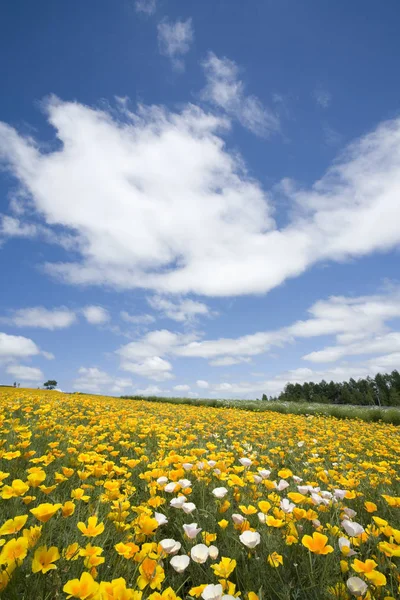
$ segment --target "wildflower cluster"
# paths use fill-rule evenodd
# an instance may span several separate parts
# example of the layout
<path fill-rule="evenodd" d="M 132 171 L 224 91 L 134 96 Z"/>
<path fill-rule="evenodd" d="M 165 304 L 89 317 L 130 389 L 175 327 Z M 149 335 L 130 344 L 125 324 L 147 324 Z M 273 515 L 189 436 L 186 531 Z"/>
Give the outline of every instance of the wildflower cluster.
<path fill-rule="evenodd" d="M 400 596 L 400 435 L 396 426 L 326 418 L 173 405 L 37 391 L 7 390 L 0 391 L 0 597 L 7 599 L 165 600 L 200 598 L 204 600 L 348 599 L 393 600 Z"/>

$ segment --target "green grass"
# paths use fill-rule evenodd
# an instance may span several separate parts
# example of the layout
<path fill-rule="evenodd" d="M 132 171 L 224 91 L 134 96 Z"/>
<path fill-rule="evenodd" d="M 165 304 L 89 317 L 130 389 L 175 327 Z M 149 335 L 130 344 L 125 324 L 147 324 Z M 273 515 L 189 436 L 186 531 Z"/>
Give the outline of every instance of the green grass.
<path fill-rule="evenodd" d="M 400 409 L 394 408 L 371 407 L 348 405 L 339 405 L 279 402 L 254 400 L 212 399 L 173 397 L 164 397 L 150 396 L 146 397 L 138 396 L 120 396 L 124 399 L 141 399 L 152 402 L 201 406 L 207 406 L 217 408 L 233 408 L 260 412 L 271 411 L 283 414 L 289 414 L 308 415 L 313 416 L 317 415 L 330 416 L 339 419 L 358 419 L 367 422 L 380 422 L 389 423 L 395 425 L 400 425 Z"/>

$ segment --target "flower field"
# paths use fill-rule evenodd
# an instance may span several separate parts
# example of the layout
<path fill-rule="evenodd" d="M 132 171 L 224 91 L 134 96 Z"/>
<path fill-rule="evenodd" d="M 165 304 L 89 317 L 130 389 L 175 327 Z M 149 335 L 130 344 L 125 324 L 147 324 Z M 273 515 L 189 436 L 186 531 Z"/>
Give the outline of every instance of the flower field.
<path fill-rule="evenodd" d="M 71 598 L 86 600 L 172 600 L 180 598 L 263 600 L 311 600 L 365 598 L 388 600 L 400 598 L 400 431 L 393 425 L 318 417 L 155 403 L 44 391 L 4 389 L 0 391 L 0 597 L 9 600 L 44 600 Z"/>

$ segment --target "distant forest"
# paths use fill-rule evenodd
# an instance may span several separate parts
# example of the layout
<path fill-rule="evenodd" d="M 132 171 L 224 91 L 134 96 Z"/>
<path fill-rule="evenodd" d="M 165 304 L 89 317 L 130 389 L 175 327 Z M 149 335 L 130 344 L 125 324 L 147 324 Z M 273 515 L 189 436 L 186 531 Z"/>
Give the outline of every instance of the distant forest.
<path fill-rule="evenodd" d="M 400 406 L 400 376 L 399 371 L 395 370 L 388 374 L 378 374 L 373 378 L 360 379 L 356 380 L 352 378 L 347 382 L 338 383 L 322 381 L 318 383 L 308 382 L 302 384 L 298 383 L 288 383 L 281 394 L 277 397 L 272 397 L 268 398 L 264 393 L 261 400 L 273 400 L 289 402 L 301 402 L 349 405 L 392 406 Z"/>

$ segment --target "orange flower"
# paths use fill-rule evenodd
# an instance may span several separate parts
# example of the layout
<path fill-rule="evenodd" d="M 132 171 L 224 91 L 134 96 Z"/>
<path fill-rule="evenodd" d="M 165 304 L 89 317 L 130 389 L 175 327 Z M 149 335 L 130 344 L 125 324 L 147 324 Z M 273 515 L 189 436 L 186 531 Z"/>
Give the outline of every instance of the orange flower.
<path fill-rule="evenodd" d="M 97 516 L 91 516 L 88 520 L 88 525 L 86 526 L 84 522 L 79 522 L 77 525 L 78 528 L 84 536 L 89 537 L 95 537 L 103 533 L 104 529 L 104 524 L 102 523 L 97 524 L 98 519 Z"/>
<path fill-rule="evenodd" d="M 318 532 L 314 532 L 312 537 L 308 535 L 303 536 L 302 540 L 302 544 L 310 551 L 315 554 L 321 555 L 325 555 L 329 553 L 333 552 L 333 547 L 327 544 L 328 540 L 327 536 Z"/>
<path fill-rule="evenodd" d="M 94 580 L 90 573 L 84 572 L 79 579 L 70 580 L 64 585 L 63 590 L 67 594 L 67 599 L 72 598 L 76 598 L 82 600 L 93 600 L 97 595 L 99 588 L 99 584 L 96 582 Z"/>

